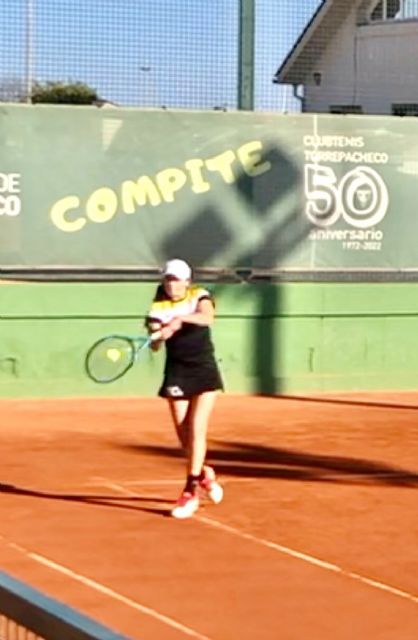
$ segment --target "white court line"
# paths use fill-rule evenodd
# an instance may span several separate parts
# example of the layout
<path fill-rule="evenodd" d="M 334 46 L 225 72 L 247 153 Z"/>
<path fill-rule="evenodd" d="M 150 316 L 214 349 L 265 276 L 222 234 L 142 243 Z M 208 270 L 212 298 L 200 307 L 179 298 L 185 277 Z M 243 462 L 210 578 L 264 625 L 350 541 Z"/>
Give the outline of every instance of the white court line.
<path fill-rule="evenodd" d="M 310 555 L 276 543 L 266 539 L 258 537 L 236 528 L 222 523 L 216 520 L 195 514 L 194 519 L 204 524 L 265 547 L 321 568 L 338 574 L 342 576 L 380 590 L 413 602 L 418 605 L 418 597 L 414 595 L 376 580 L 367 577 L 357 573 L 346 570 L 339 566 L 322 560 Z M 114 483 L 110 483 L 105 486 L 132 496 L 136 494 L 120 485 Z"/>
<path fill-rule="evenodd" d="M 159 479 L 143 480 L 134 480 L 130 481 L 120 480 L 115 482 L 122 483 L 120 486 L 140 486 L 168 486 L 181 485 L 184 481 L 184 475 L 182 478 L 174 479 L 176 478 L 163 480 Z M 90 486 L 109 487 L 109 480 L 110 479 L 98 476 L 91 478 L 87 484 Z"/>
<path fill-rule="evenodd" d="M 129 489 L 124 487 L 123 485 L 119 485 L 118 483 L 114 483 L 109 481 L 105 481 L 105 479 L 103 479 L 103 487 L 106 489 L 111 489 L 118 492 L 128 496 L 134 498 L 138 497 L 137 493 Z M 150 496 L 150 501 L 152 501 L 152 499 Z M 166 503 L 170 502 L 168 499 Z"/>
<path fill-rule="evenodd" d="M 125 486 L 134 486 L 159 485 L 163 486 L 176 485 L 183 485 L 185 480 L 184 476 L 178 479 L 164 480 L 154 480 L 150 481 L 144 480 L 137 480 L 125 481 L 126 480 L 119 481 Z M 226 478 L 222 477 L 222 484 L 243 483 L 247 483 L 254 482 L 258 480 L 257 478 Z"/>
<path fill-rule="evenodd" d="M 337 565 L 327 562 L 315 557 L 265 539 L 258 537 L 212 519 L 201 516 L 193 516 L 199 521 L 207 525 L 221 530 L 260 545 L 266 547 L 329 571 L 333 572 L 375 588 L 403 598 L 418 604 L 418 598 L 414 595 L 376 580 L 366 577 L 354 572 L 348 571 Z"/>
<path fill-rule="evenodd" d="M 159 621 L 197 640 L 211 640 L 210 638 L 178 622 L 172 618 L 160 613 L 154 609 L 140 604 L 133 600 L 94 580 L 74 571 L 43 556 L 27 549 L 18 544 L 11 542 L 0 535 L 0 539 L 7 545 L 23 554 L 38 563 L 43 565 L 101 593 Z"/>
<path fill-rule="evenodd" d="M 411 481 L 411 488 L 416 489 L 418 471 L 410 474 L 401 471 L 398 473 L 391 472 L 383 473 L 375 473 L 371 474 L 365 473 L 361 473 L 355 474 L 347 472 L 331 473 L 325 473 L 309 478 L 305 478 L 307 482 L 316 480 L 316 477 L 329 481 L 338 481 L 342 479 L 346 479 L 353 482 L 360 481 L 364 481 L 365 485 L 371 486 L 375 480 L 398 480 L 406 482 Z M 181 485 L 184 481 L 184 475 L 180 478 L 140 480 L 115 480 L 122 486 L 170 486 Z M 259 482 L 259 478 L 255 477 L 222 477 L 222 484 L 249 483 Z M 92 486 L 102 486 L 107 484 L 108 479 L 100 476 L 96 476 L 91 478 L 88 484 Z M 293 482 L 292 477 L 288 481 Z M 283 470 L 288 469 L 283 466 Z M 285 477 L 282 481 L 286 481 Z M 257 470 L 257 467 L 252 468 Z"/>
<path fill-rule="evenodd" d="M 173 478 L 164 480 L 160 479 L 142 480 L 117 480 L 115 486 L 121 488 L 121 487 L 150 486 L 182 486 L 184 483 L 184 476 L 177 479 Z M 104 488 L 109 487 L 109 479 L 107 478 L 97 476 L 90 479 L 90 481 L 86 484 L 89 486 L 100 486 Z M 241 483 L 248 483 L 255 482 L 257 478 L 222 478 L 222 484 Z"/>

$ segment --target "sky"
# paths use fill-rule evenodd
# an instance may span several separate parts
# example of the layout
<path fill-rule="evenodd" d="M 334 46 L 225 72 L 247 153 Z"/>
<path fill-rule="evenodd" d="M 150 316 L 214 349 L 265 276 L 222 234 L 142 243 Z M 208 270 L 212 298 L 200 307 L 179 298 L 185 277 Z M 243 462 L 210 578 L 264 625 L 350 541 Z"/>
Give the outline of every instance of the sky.
<path fill-rule="evenodd" d="M 239 30 L 239 0 L 1 0 L 2 18 L 0 25 L 0 86 L 25 77 L 28 58 L 33 79 L 42 82 L 49 81 L 84 82 L 96 89 L 100 97 L 123 106 L 134 106 L 211 109 L 216 108 L 234 109 L 237 105 L 238 40 Z M 317 7 L 321 0 L 256 0 L 255 61 L 255 109 L 266 111 L 297 111 L 299 106 L 291 91 L 273 84 L 272 79 L 277 69 Z M 27 41 L 29 17 L 31 40 Z"/>

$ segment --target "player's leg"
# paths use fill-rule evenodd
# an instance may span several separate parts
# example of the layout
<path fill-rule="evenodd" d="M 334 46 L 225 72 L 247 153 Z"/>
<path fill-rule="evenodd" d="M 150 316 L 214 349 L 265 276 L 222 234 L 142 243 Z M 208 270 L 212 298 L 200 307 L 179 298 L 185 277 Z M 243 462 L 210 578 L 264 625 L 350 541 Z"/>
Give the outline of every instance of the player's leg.
<path fill-rule="evenodd" d="M 191 405 L 189 431 L 189 448 L 188 471 L 188 476 L 200 476 L 205 460 L 207 448 L 207 434 L 210 417 L 218 394 L 218 391 L 207 391 L 192 398 Z"/>
<path fill-rule="evenodd" d="M 190 429 L 192 410 L 192 403 L 190 399 L 172 399 L 168 399 L 170 412 L 178 438 L 188 460 L 189 452 Z M 187 483 L 185 487 L 171 512 L 173 517 L 181 519 L 189 517 L 199 508 L 199 499 L 195 490 L 189 490 Z"/>
<path fill-rule="evenodd" d="M 207 435 L 210 417 L 212 413 L 218 393 L 218 391 L 210 391 L 197 396 L 193 398 L 191 410 L 189 469 L 189 476 L 194 478 L 196 473 L 199 472 L 199 487 L 203 489 L 209 499 L 217 505 L 223 500 L 223 489 L 217 480 L 215 472 L 213 468 L 205 463 L 207 448 Z"/>
<path fill-rule="evenodd" d="M 215 503 L 222 500 L 223 492 L 214 475 L 213 471 L 210 467 L 204 467 L 207 447 L 207 433 L 209 421 L 217 395 L 217 391 L 210 391 L 194 396 L 191 400 L 188 415 L 189 440 L 188 447 L 188 472 L 186 485 L 175 508 L 171 512 L 175 518 L 187 518 L 197 511 L 199 504 L 198 487 L 202 486 L 211 498 L 210 489 L 218 489 L 216 496 L 212 498 Z M 209 478 L 205 476 L 211 472 L 212 474 L 209 486 Z"/>
<path fill-rule="evenodd" d="M 189 437 L 191 414 L 191 400 L 187 399 L 170 399 L 168 401 L 170 412 L 177 436 L 184 451 L 187 454 L 189 443 Z"/>

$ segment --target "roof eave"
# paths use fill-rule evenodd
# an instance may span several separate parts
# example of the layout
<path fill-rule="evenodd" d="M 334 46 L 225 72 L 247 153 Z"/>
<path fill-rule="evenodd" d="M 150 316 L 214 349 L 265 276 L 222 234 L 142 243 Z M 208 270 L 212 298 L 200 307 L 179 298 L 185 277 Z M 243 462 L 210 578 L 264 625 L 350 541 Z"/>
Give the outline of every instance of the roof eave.
<path fill-rule="evenodd" d="M 311 39 L 335 0 L 323 0 L 302 32 L 295 44 L 274 76 L 273 81 L 275 83 L 296 84 L 300 83 L 300 77 L 306 74 L 295 73 L 293 69 L 297 60 L 301 55 L 306 46 Z"/>

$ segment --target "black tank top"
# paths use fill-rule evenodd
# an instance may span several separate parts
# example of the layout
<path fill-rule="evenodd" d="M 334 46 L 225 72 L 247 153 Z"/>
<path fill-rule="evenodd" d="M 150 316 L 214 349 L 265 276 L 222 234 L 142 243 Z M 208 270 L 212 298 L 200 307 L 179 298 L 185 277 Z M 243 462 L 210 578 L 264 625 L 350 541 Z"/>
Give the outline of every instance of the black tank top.
<path fill-rule="evenodd" d="M 166 341 L 167 364 L 176 363 L 203 365 L 213 361 L 214 348 L 211 337 L 210 327 L 184 323 L 179 331 Z M 169 298 L 165 292 L 163 285 L 159 285 L 148 315 L 148 322 L 158 322 L 164 327 L 174 318 L 197 312 L 198 303 L 202 300 L 207 299 L 213 303 L 212 295 L 205 289 L 197 286 L 190 286 L 186 295 L 182 300 L 174 301 Z"/>

